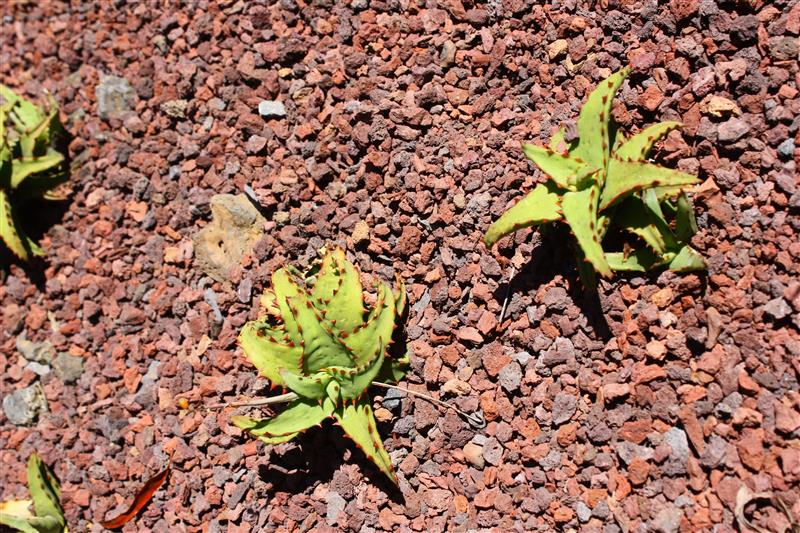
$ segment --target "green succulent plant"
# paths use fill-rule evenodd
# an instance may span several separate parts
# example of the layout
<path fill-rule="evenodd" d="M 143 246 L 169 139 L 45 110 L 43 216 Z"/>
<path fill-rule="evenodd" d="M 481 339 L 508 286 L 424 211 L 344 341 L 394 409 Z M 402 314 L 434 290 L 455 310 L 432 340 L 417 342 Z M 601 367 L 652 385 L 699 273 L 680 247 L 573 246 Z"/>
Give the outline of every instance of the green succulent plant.
<path fill-rule="evenodd" d="M 51 191 L 69 178 L 64 155 L 55 148 L 55 144 L 62 131 L 57 104 L 50 95 L 46 106 L 39 106 L 19 96 L 6 86 L 0 85 L 0 237 L 9 249 L 22 260 L 27 260 L 32 255 L 44 255 L 38 244 L 23 233 L 18 215 L 20 202 L 31 199 L 58 199 Z"/>
<path fill-rule="evenodd" d="M 264 292 L 260 302 L 266 315 L 245 325 L 239 336 L 240 343 L 248 359 L 273 385 L 288 388 L 297 396 L 281 413 L 269 419 L 255 419 L 239 416 L 232 418 L 234 424 L 269 444 L 289 441 L 305 430 L 331 417 L 377 467 L 397 484 L 397 479 L 390 459 L 378 434 L 367 390 L 374 381 L 396 381 L 402 378 L 408 365 L 407 354 L 393 358 L 388 351 L 398 319 L 404 312 L 406 300 L 404 284 L 399 280 L 396 292 L 382 281 L 377 288 L 377 298 L 368 315 L 365 310 L 361 283 L 356 268 L 346 259 L 343 249 L 336 247 L 324 254 L 321 263 L 304 275 L 290 265 L 280 269 L 272 275 L 272 287 Z"/>
<path fill-rule="evenodd" d="M 653 125 L 627 139 L 611 122 L 612 99 L 631 69 L 625 67 L 600 83 L 591 93 L 581 110 L 577 124 L 578 139 L 565 141 L 565 127 L 558 130 L 547 147 L 523 144 L 523 152 L 548 176 L 548 182 L 538 185 L 490 226 L 484 238 L 487 247 L 491 247 L 503 236 L 523 228 L 557 222 L 567 223 L 577 243 L 576 250 L 580 274 L 586 286 L 595 287 L 597 273 L 610 278 L 613 271 L 642 271 L 661 266 L 677 271 L 705 269 L 704 259 L 687 243 L 697 229 L 691 204 L 684 190 L 700 180 L 695 176 L 651 163 L 646 159 L 655 142 L 681 125 L 677 122 L 665 122 Z M 612 226 L 638 237 L 647 247 L 626 247 L 623 252 L 605 251 L 601 243 Z"/>
<path fill-rule="evenodd" d="M 38 454 L 34 453 L 29 457 L 27 468 L 27 476 L 31 499 L 27 500 L 15 500 L 0 502 L 0 524 L 25 533 L 63 533 L 68 531 L 66 522 L 60 500 L 61 495 L 60 486 L 53 472 L 41 459 Z M 29 510 L 33 503 L 34 513 Z"/>

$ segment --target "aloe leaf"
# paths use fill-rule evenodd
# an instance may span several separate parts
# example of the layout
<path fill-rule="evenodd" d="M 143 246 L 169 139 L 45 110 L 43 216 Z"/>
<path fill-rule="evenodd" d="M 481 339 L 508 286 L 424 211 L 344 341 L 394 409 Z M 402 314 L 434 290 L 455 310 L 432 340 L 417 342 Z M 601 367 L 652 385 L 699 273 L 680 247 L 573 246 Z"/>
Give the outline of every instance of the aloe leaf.
<path fill-rule="evenodd" d="M 258 437 L 276 438 L 293 436 L 319 424 L 333 414 L 334 406 L 332 401 L 327 398 L 320 402 L 300 398 L 291 403 L 281 412 L 276 416 L 266 419 L 255 419 L 239 416 L 232 417 L 231 421 L 238 427 Z"/>
<path fill-rule="evenodd" d="M 403 356 L 394 358 L 385 357 L 384 362 L 379 372 L 374 381 L 387 382 L 398 382 L 407 373 L 410 362 L 409 356 L 406 352 Z"/>
<path fill-rule="evenodd" d="M 562 189 L 573 189 L 584 181 L 586 177 L 597 171 L 598 167 L 593 166 L 576 157 L 561 154 L 545 147 L 528 144 L 522 144 L 523 151 L 528 159 L 532 161 L 551 179 Z"/>
<path fill-rule="evenodd" d="M 32 517 L 28 522 L 40 533 L 62 533 L 66 532 L 66 525 L 63 517 L 49 516 L 43 516 L 41 517 Z"/>
<path fill-rule="evenodd" d="M 641 161 L 646 159 L 654 144 L 668 133 L 680 127 L 682 123 L 674 121 L 668 121 L 656 124 L 648 127 L 631 137 L 617 148 L 614 153 L 615 156 L 621 159 L 633 161 Z"/>
<path fill-rule="evenodd" d="M 0 189 L 0 236 L 8 248 L 19 258 L 23 260 L 27 260 L 29 256 L 29 251 L 26 245 L 27 243 L 20 231 L 12 212 L 8 194 L 5 190 Z"/>
<path fill-rule="evenodd" d="M 352 439 L 358 448 L 362 450 L 373 463 L 397 485 L 398 480 L 389 456 L 384 447 L 376 428 L 376 424 L 371 407 L 366 399 L 362 399 L 353 404 L 345 404 L 335 410 L 334 415 L 348 437 Z"/>
<path fill-rule="evenodd" d="M 622 252 L 607 252 L 605 255 L 609 264 L 614 271 L 627 271 L 644 272 L 658 265 L 662 261 L 652 251 L 646 248 L 642 248 L 633 251 L 627 255 Z"/>
<path fill-rule="evenodd" d="M 560 197 L 554 184 L 550 181 L 546 184 L 540 184 L 512 207 L 505 212 L 501 217 L 490 226 L 484 238 L 485 245 L 490 248 L 500 239 L 506 235 L 518 230 L 528 227 L 558 220 L 562 217 L 560 209 Z"/>
<path fill-rule="evenodd" d="M 560 127 L 552 136 L 548 145 L 551 151 L 556 152 L 564 152 L 560 148 L 563 142 L 563 147 L 566 148 L 565 133 L 565 127 Z"/>
<path fill-rule="evenodd" d="M 303 289 L 299 288 L 290 272 L 285 268 L 281 268 L 274 272 L 271 279 L 273 292 L 275 296 L 274 303 L 278 308 L 280 317 L 282 318 L 287 337 L 298 346 L 302 337 L 301 330 L 298 326 L 295 316 L 289 304 L 290 299 L 298 296 Z"/>
<path fill-rule="evenodd" d="M 326 395 L 330 400 L 334 406 L 339 405 L 342 401 L 341 386 L 339 382 L 333 379 L 331 379 L 328 383 L 325 390 Z"/>
<path fill-rule="evenodd" d="M 35 516 L 32 514 L 29 508 L 33 500 L 11 500 L 13 501 L 0 502 L 0 524 L 24 533 L 63 533 L 67 531 L 66 524 L 63 516 L 59 515 Z"/>
<path fill-rule="evenodd" d="M 262 425 L 271 419 L 255 419 L 245 416 L 235 415 L 231 417 L 232 423 L 241 429 L 249 432 L 253 429 L 258 431 Z M 300 434 L 300 432 L 295 432 L 276 436 L 266 434 L 262 435 L 257 435 L 254 433 L 250 433 L 255 437 L 267 444 L 278 444 L 290 441 Z"/>
<path fill-rule="evenodd" d="M 660 201 L 655 189 L 652 188 L 642 191 L 640 200 L 635 194 L 632 198 L 642 201 L 649 213 L 651 219 L 660 232 L 664 240 L 666 249 L 662 254 L 667 250 L 674 251 L 678 245 L 678 240 L 672 230 L 663 211 L 663 207 L 670 207 L 669 203 Z"/>
<path fill-rule="evenodd" d="M 338 262 L 334 259 L 334 255 L 336 248 L 324 255 L 318 270 L 316 273 L 311 290 L 312 297 L 317 300 L 318 304 L 323 305 L 332 298 L 338 289 L 340 282 L 340 272 L 338 272 Z"/>
<path fill-rule="evenodd" d="M 23 157 L 32 157 L 37 155 L 37 145 L 40 149 L 48 144 L 49 140 L 48 135 L 48 131 L 51 125 L 52 115 L 47 115 L 42 108 L 23 98 L 20 98 L 11 109 L 9 114 L 17 132 L 20 150 Z"/>
<path fill-rule="evenodd" d="M 54 100 L 49 98 L 50 106 L 49 111 L 25 99 L 18 96 L 6 86 L 1 86 L 0 94 L 7 102 L 2 108 L 8 112 L 15 129 L 22 157 L 42 156 L 50 142 L 51 131 L 56 127 L 58 119 L 58 110 Z"/>
<path fill-rule="evenodd" d="M 608 215 L 598 214 L 597 221 L 597 230 L 600 237 L 601 242 L 607 231 L 611 221 L 611 219 Z"/>
<path fill-rule="evenodd" d="M 599 211 L 603 211 L 610 206 L 636 191 L 652 187 L 682 185 L 687 186 L 697 182 L 698 178 L 689 174 L 648 163 L 625 161 L 613 157 L 610 161 L 605 185 L 600 200 Z"/>
<path fill-rule="evenodd" d="M 373 307 L 366 321 L 351 332 L 343 340 L 351 350 L 356 365 L 362 365 L 374 360 L 376 352 L 379 348 L 387 346 L 392 337 L 395 328 L 396 304 L 393 292 L 385 283 L 380 283 L 376 302 Z"/>
<path fill-rule="evenodd" d="M 608 277 L 612 276 L 612 271 L 605 259 L 598 232 L 597 223 L 597 217 L 598 185 L 579 191 L 564 193 L 561 204 L 565 220 L 569 225 L 587 261 L 593 266 L 595 270 L 603 276 Z"/>
<path fill-rule="evenodd" d="M 37 128 L 46 119 L 46 115 L 40 107 L 29 101 L 24 98 L 17 98 L 15 105 L 11 109 L 10 115 L 15 127 L 21 136 L 30 132 Z"/>
<path fill-rule="evenodd" d="M 689 188 L 685 185 L 675 185 L 673 186 L 661 186 L 653 188 L 659 201 L 664 201 L 668 199 L 675 198 L 681 193 L 687 190 Z"/>
<path fill-rule="evenodd" d="M 704 259 L 700 254 L 689 245 L 684 245 L 671 260 L 669 263 L 669 269 L 676 272 L 685 272 L 701 270 L 706 270 L 706 265 Z"/>
<path fill-rule="evenodd" d="M 619 148 L 619 147 L 623 145 L 627 140 L 624 134 L 617 128 L 613 128 L 610 134 L 612 148 L 611 151 L 614 155 Z"/>
<path fill-rule="evenodd" d="M 0 524 L 24 533 L 62 533 L 66 531 L 65 524 L 54 516 L 36 517 L 22 518 L 0 513 Z"/>
<path fill-rule="evenodd" d="M 270 436 L 264 435 L 255 437 L 266 444 L 272 445 L 281 444 L 292 440 L 301 434 L 299 432 L 280 436 Z"/>
<path fill-rule="evenodd" d="M 382 365 L 375 380 L 383 382 L 396 382 L 403 378 L 407 371 L 410 363 L 409 356 L 407 352 L 400 356 L 393 357 L 387 352 Z M 397 287 L 394 292 L 396 312 L 396 317 L 402 319 L 405 314 L 407 303 L 407 294 L 403 280 L 397 274 Z"/>
<path fill-rule="evenodd" d="M 31 518 L 21 518 L 2 513 L 0 513 L 0 524 L 24 533 L 41 533 L 40 531 L 28 523 Z"/>
<path fill-rule="evenodd" d="M 615 214 L 614 221 L 619 227 L 641 238 L 655 253 L 661 254 L 674 246 L 675 242 L 668 227 L 665 223 L 659 225 L 657 217 L 651 216 L 651 212 L 637 196 L 631 196 L 622 203 Z"/>
<path fill-rule="evenodd" d="M 39 533 L 35 528 L 28 523 L 28 520 L 34 516 L 29 509 L 33 501 L 29 499 L 27 500 L 12 500 L 0 502 L 0 525 L 4 525 L 25 533 Z"/>
<path fill-rule="evenodd" d="M 57 107 L 49 110 L 49 114 L 42 116 L 41 120 L 35 124 L 24 133 L 20 134 L 19 141 L 23 157 L 29 158 L 43 155 L 51 141 L 50 134 L 56 129 L 57 113 Z M 38 106 L 33 105 L 36 109 L 37 113 L 41 112 Z"/>
<path fill-rule="evenodd" d="M 36 516 L 52 516 L 63 517 L 63 510 L 60 503 L 61 493 L 59 484 L 52 471 L 41 459 L 36 452 L 29 457 L 27 474 L 29 487 Z"/>
<path fill-rule="evenodd" d="M 295 296 L 288 300 L 288 306 L 298 328 L 303 348 L 303 370 L 312 373 L 329 366 L 345 366 L 352 365 L 354 361 L 349 349 L 328 325 L 312 303 L 309 295 L 303 292 L 298 292 Z"/>
<path fill-rule="evenodd" d="M 603 81 L 591 92 L 581 110 L 577 124 L 579 138 L 577 147 L 571 152 L 571 156 L 579 158 L 596 168 L 605 169 L 609 158 L 610 148 L 610 137 L 609 128 L 611 108 L 614 96 L 622 83 L 630 72 L 630 68 L 623 68 Z"/>
<path fill-rule="evenodd" d="M 42 248 L 33 240 L 27 236 L 24 236 L 26 246 L 32 255 L 37 256 L 44 256 L 46 251 Z"/>
<path fill-rule="evenodd" d="M 693 207 L 688 197 L 685 193 L 681 193 L 677 198 L 676 207 L 675 230 L 675 234 L 678 240 L 682 242 L 688 242 L 698 229 Z"/>
<path fill-rule="evenodd" d="M 16 189 L 25 179 L 34 174 L 46 171 L 55 167 L 62 163 L 64 159 L 63 155 L 54 151 L 52 151 L 46 155 L 38 158 L 27 159 L 23 158 L 15 160 L 13 165 L 11 181 L 11 188 Z"/>
<path fill-rule="evenodd" d="M 259 303 L 262 310 L 266 312 L 266 314 L 276 317 L 280 317 L 280 310 L 277 302 L 277 298 L 273 290 L 269 289 L 265 289 L 259 298 Z"/>
<path fill-rule="evenodd" d="M 665 224 L 666 224 L 666 218 L 663 212 L 661 203 L 654 188 L 650 188 L 641 192 L 641 198 L 639 198 L 635 195 L 630 197 L 623 202 L 623 204 L 628 202 L 632 198 L 641 201 L 652 214 Z"/>
<path fill-rule="evenodd" d="M 30 510 L 30 508 L 33 502 L 29 499 L 23 500 L 8 500 L 0 502 L 0 514 L 8 516 L 24 518 L 32 517 L 33 515 Z"/>
<path fill-rule="evenodd" d="M 316 282 L 312 290 L 312 295 L 318 302 L 322 302 L 327 310 L 325 320 L 335 319 L 334 328 L 343 331 L 351 331 L 362 323 L 365 312 L 363 302 L 363 290 L 358 273 L 353 265 L 347 260 L 343 249 L 337 246 L 332 249 L 325 257 Z"/>
<path fill-rule="evenodd" d="M 285 369 L 281 371 L 281 377 L 285 386 L 302 398 L 317 400 L 326 397 L 326 389 L 328 384 L 332 379 L 330 375 L 324 372 L 318 372 L 310 376 L 297 375 L 296 371 L 290 371 Z"/>
<path fill-rule="evenodd" d="M 60 502 L 61 496 L 60 486 L 53 472 L 41 459 L 35 452 L 29 457 L 27 473 L 29 488 L 36 517 L 28 519 L 28 523 L 41 533 L 57 533 L 63 531 L 66 523 L 63 514 L 63 509 Z"/>
<path fill-rule="evenodd" d="M 0 97 L 2 97 L 5 102 L 3 105 L 3 109 L 9 109 L 15 105 L 18 100 L 20 100 L 19 96 L 12 90 L 7 86 L 3 84 L 0 84 Z"/>
<path fill-rule="evenodd" d="M 552 136 L 548 145 L 552 151 L 560 153 L 567 152 L 571 152 L 577 145 L 577 140 L 569 141 L 569 142 L 565 140 L 566 132 L 566 127 L 560 127 Z"/>
<path fill-rule="evenodd" d="M 381 370 L 385 357 L 385 344 L 381 343 L 374 352 L 376 356 L 371 360 L 353 368 L 333 367 L 327 368 L 326 371 L 332 375 L 340 385 L 340 395 L 343 400 L 352 400 L 363 395 Z"/>
<path fill-rule="evenodd" d="M 303 350 L 301 346 L 290 346 L 280 342 L 272 335 L 276 333 L 261 322 L 250 322 L 245 325 L 239 335 L 239 342 L 249 359 L 262 375 L 277 385 L 285 385 L 280 373 L 281 369 L 289 368 L 296 369 L 300 367 Z"/>
<path fill-rule="evenodd" d="M 0 236 L 12 253 L 22 260 L 26 260 L 32 255 L 44 255 L 42 248 L 34 241 L 23 234 L 20 223 L 15 217 L 15 213 L 21 208 L 17 204 L 12 211 L 11 201 L 17 202 L 31 198 L 47 198 L 51 190 L 68 178 L 63 155 L 50 147 L 54 134 L 60 127 L 57 106 L 53 98 L 49 97 L 49 107 L 41 107 L 18 96 L 6 86 L 0 86 L 0 96 L 5 101 L 0 106 Z M 7 126 L 7 117 L 13 125 L 10 132 Z"/>

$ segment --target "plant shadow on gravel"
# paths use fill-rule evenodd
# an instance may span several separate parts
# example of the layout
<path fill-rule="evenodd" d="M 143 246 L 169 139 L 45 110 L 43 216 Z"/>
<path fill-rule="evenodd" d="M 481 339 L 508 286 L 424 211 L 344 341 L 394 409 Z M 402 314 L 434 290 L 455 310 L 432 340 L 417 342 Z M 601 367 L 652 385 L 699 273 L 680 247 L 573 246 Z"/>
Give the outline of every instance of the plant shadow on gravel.
<path fill-rule="evenodd" d="M 531 232 L 531 239 L 538 239 L 533 248 L 528 261 L 513 277 L 510 282 L 511 290 L 508 281 L 502 282 L 494 292 L 495 298 L 502 303 L 507 297 L 510 304 L 515 293 L 532 294 L 542 285 L 553 279 L 556 275 L 560 275 L 567 281 L 572 298 L 600 339 L 607 341 L 613 336 L 600 297 L 601 287 L 594 291 L 586 289 L 581 281 L 573 253 L 563 245 L 570 237 L 568 229 L 560 225 L 544 227 L 537 232 Z M 658 278 L 666 273 L 664 269 L 656 269 L 646 272 L 615 272 L 613 279 L 628 283 L 635 278 L 645 279 L 649 285 L 659 285 Z M 701 295 L 707 292 L 708 270 L 691 272 L 699 279 L 699 286 L 685 289 L 686 294 Z M 697 355 L 701 354 L 705 347 L 687 339 L 688 347 Z M 684 274 L 676 273 L 667 274 L 677 279 L 668 286 L 679 285 Z M 621 246 L 622 241 L 616 242 L 615 235 L 611 234 L 608 239 L 611 246 Z M 493 338 L 503 334 L 501 330 L 487 337 Z M 510 318 L 507 312 L 505 319 Z"/>
<path fill-rule="evenodd" d="M 269 462 L 258 466 L 259 479 L 271 486 L 271 492 L 284 491 L 295 494 L 305 492 L 320 482 L 326 483 L 331 481 L 336 471 L 346 462 L 356 462 L 367 481 L 371 484 L 378 487 L 395 503 L 403 503 L 404 499 L 399 489 L 347 438 L 339 428 L 334 428 L 332 421 L 324 421 L 321 430 L 306 432 L 293 441 L 294 445 L 282 454 L 276 451 L 269 454 Z M 383 424 L 379 423 L 379 432 L 384 435 Z M 280 465 L 280 469 L 273 467 L 272 464 Z"/>
<path fill-rule="evenodd" d="M 515 293 L 532 294 L 542 285 L 550 281 L 557 275 L 561 275 L 568 283 L 573 301 L 587 318 L 591 326 L 600 338 L 607 340 L 611 338 L 612 333 L 603 311 L 598 291 L 585 290 L 579 275 L 572 251 L 564 246 L 570 239 L 569 231 L 561 225 L 555 225 L 551 227 L 542 227 L 539 231 L 531 233 L 531 238 L 540 241 L 535 244 L 526 264 L 510 280 L 500 284 L 494 293 L 496 299 L 502 303 L 507 297 L 510 303 Z M 508 312 L 505 318 L 509 318 Z"/>
<path fill-rule="evenodd" d="M 21 223 L 27 235 L 36 242 L 40 242 L 44 235 L 54 226 L 62 222 L 71 205 L 71 198 L 56 201 L 38 201 L 32 200 L 25 204 L 20 216 Z M 45 288 L 46 278 L 45 274 L 48 264 L 45 257 L 32 256 L 27 262 L 19 260 L 4 246 L 0 245 L 0 268 L 2 272 L 0 278 L 5 279 L 10 273 L 11 264 L 17 263 L 26 274 L 31 282 L 42 292 Z"/>

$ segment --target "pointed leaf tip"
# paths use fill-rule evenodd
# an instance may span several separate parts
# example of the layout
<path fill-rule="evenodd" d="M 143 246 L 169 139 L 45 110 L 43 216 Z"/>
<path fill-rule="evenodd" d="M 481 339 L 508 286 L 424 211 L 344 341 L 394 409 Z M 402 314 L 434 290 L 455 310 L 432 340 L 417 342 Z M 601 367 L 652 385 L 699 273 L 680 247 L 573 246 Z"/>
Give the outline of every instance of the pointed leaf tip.
<path fill-rule="evenodd" d="M 586 259 L 598 273 L 605 277 L 612 277 L 612 271 L 605 258 L 598 231 L 597 212 L 597 185 L 581 191 L 569 192 L 565 194 L 562 200 L 562 207 L 566 221 L 569 225 Z"/>
<path fill-rule="evenodd" d="M 488 229 L 484 238 L 485 245 L 490 248 L 503 237 L 515 231 L 531 226 L 559 220 L 561 216 L 560 203 L 560 196 L 553 184 L 548 183 L 539 185 L 509 209 L 495 222 Z"/>

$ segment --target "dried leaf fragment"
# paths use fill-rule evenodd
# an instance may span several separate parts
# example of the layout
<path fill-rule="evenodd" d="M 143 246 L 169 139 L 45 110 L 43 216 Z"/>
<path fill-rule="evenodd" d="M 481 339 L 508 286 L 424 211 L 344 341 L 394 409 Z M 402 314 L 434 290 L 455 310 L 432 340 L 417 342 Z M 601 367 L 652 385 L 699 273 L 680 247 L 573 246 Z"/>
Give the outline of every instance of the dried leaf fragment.
<path fill-rule="evenodd" d="M 115 518 L 101 523 L 104 528 L 111 529 L 116 529 L 127 523 L 137 515 L 139 511 L 145 507 L 147 503 L 151 500 L 154 494 L 162 485 L 169 475 L 170 471 L 169 463 L 166 468 L 148 480 L 136 496 L 128 510 Z"/>
<path fill-rule="evenodd" d="M 745 507 L 751 502 L 756 500 L 771 499 L 773 493 L 769 492 L 763 492 L 753 493 L 744 483 L 739 489 L 737 493 L 734 512 L 737 522 L 740 526 L 746 527 L 760 533 L 769 533 L 769 531 L 750 522 L 745 514 Z"/>

